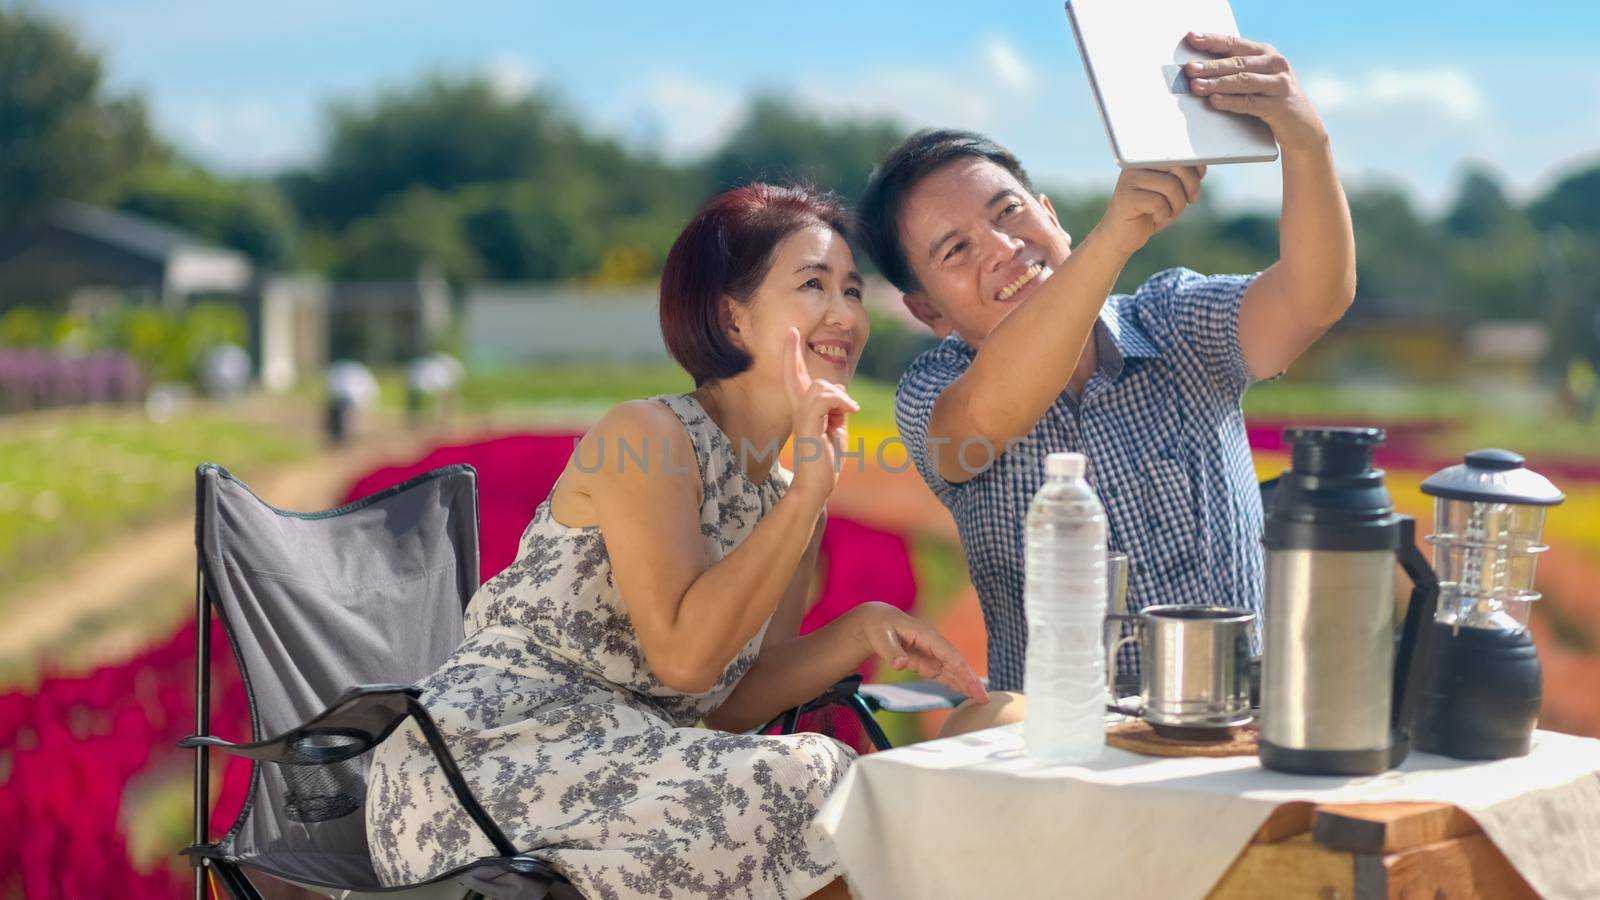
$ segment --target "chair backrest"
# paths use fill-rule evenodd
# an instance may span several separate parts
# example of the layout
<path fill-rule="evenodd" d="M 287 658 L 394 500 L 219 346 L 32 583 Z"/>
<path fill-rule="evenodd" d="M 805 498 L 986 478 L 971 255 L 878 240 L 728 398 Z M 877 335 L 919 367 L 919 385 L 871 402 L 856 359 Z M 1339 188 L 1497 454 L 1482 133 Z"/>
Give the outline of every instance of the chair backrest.
<path fill-rule="evenodd" d="M 477 480 L 473 468 L 461 464 L 428 472 L 349 505 L 319 513 L 286 512 L 267 505 L 223 468 L 208 464 L 198 468 L 196 536 L 201 580 L 208 600 L 222 620 L 246 687 L 255 740 L 275 736 L 306 722 L 353 684 L 413 683 L 438 667 L 462 640 L 464 608 L 478 586 Z M 355 887 L 377 885 L 367 847 L 363 811 L 370 753 L 326 768 L 256 763 L 244 808 L 220 842 L 228 857 L 295 881 Z"/>

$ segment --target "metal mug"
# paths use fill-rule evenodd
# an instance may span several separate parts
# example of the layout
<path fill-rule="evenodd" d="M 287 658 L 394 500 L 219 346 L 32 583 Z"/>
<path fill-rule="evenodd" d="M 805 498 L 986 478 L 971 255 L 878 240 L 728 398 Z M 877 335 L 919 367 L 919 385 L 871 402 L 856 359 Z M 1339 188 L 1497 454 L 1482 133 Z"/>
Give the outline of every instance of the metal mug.
<path fill-rule="evenodd" d="M 1141 671 L 1137 709 L 1122 707 L 1113 687 L 1109 704 L 1122 713 L 1139 717 L 1161 729 L 1229 729 L 1252 721 L 1250 636 L 1256 614 L 1251 611 L 1219 606 L 1166 605 L 1148 607 L 1140 615 L 1108 614 L 1106 624 L 1131 622 L 1134 633 L 1113 640 L 1106 651 L 1108 672 L 1115 673 L 1115 657 L 1122 646 L 1132 641 L 1140 641 Z"/>
<path fill-rule="evenodd" d="M 1125 613 L 1128 581 L 1129 559 L 1127 554 L 1120 551 L 1108 550 L 1106 558 L 1107 613 L 1112 615 Z"/>

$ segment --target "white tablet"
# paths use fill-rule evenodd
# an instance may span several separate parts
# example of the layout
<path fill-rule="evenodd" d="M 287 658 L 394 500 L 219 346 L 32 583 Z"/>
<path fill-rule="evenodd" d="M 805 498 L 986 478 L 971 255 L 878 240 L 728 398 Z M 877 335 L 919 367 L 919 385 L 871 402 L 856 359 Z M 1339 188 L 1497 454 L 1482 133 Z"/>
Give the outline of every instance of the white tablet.
<path fill-rule="evenodd" d="M 1267 126 L 1255 117 L 1213 109 L 1205 98 L 1190 93 L 1182 66 L 1190 61 L 1215 57 L 1192 49 L 1185 40 L 1188 32 L 1239 35 L 1228 0 L 1067 0 L 1067 13 L 1118 164 L 1124 167 L 1140 167 L 1269 161 L 1277 158 L 1278 149 Z"/>

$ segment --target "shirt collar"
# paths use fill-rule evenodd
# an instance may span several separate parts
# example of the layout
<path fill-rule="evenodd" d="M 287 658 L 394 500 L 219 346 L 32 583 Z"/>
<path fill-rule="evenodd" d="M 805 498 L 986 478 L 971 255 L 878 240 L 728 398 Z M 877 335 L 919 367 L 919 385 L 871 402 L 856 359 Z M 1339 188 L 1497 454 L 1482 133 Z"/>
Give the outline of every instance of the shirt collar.
<path fill-rule="evenodd" d="M 1096 321 L 1095 336 L 1100 371 L 1113 378 L 1120 375 L 1127 359 L 1159 357 L 1161 353 L 1142 328 L 1135 315 L 1131 305 L 1132 298 L 1114 296 L 1108 299 Z"/>

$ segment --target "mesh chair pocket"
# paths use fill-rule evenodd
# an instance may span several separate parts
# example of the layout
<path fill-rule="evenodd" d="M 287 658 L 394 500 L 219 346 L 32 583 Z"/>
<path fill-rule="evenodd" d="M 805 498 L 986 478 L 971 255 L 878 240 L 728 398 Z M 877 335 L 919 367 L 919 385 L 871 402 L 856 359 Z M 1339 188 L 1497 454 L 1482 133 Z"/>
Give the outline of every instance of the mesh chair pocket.
<path fill-rule="evenodd" d="M 370 741 L 354 734 L 323 733 L 306 735 L 292 742 L 289 749 L 293 762 L 279 766 L 285 783 L 285 816 L 292 821 L 307 824 L 338 819 L 362 809 L 365 795 L 364 774 L 356 756 L 370 747 Z"/>

